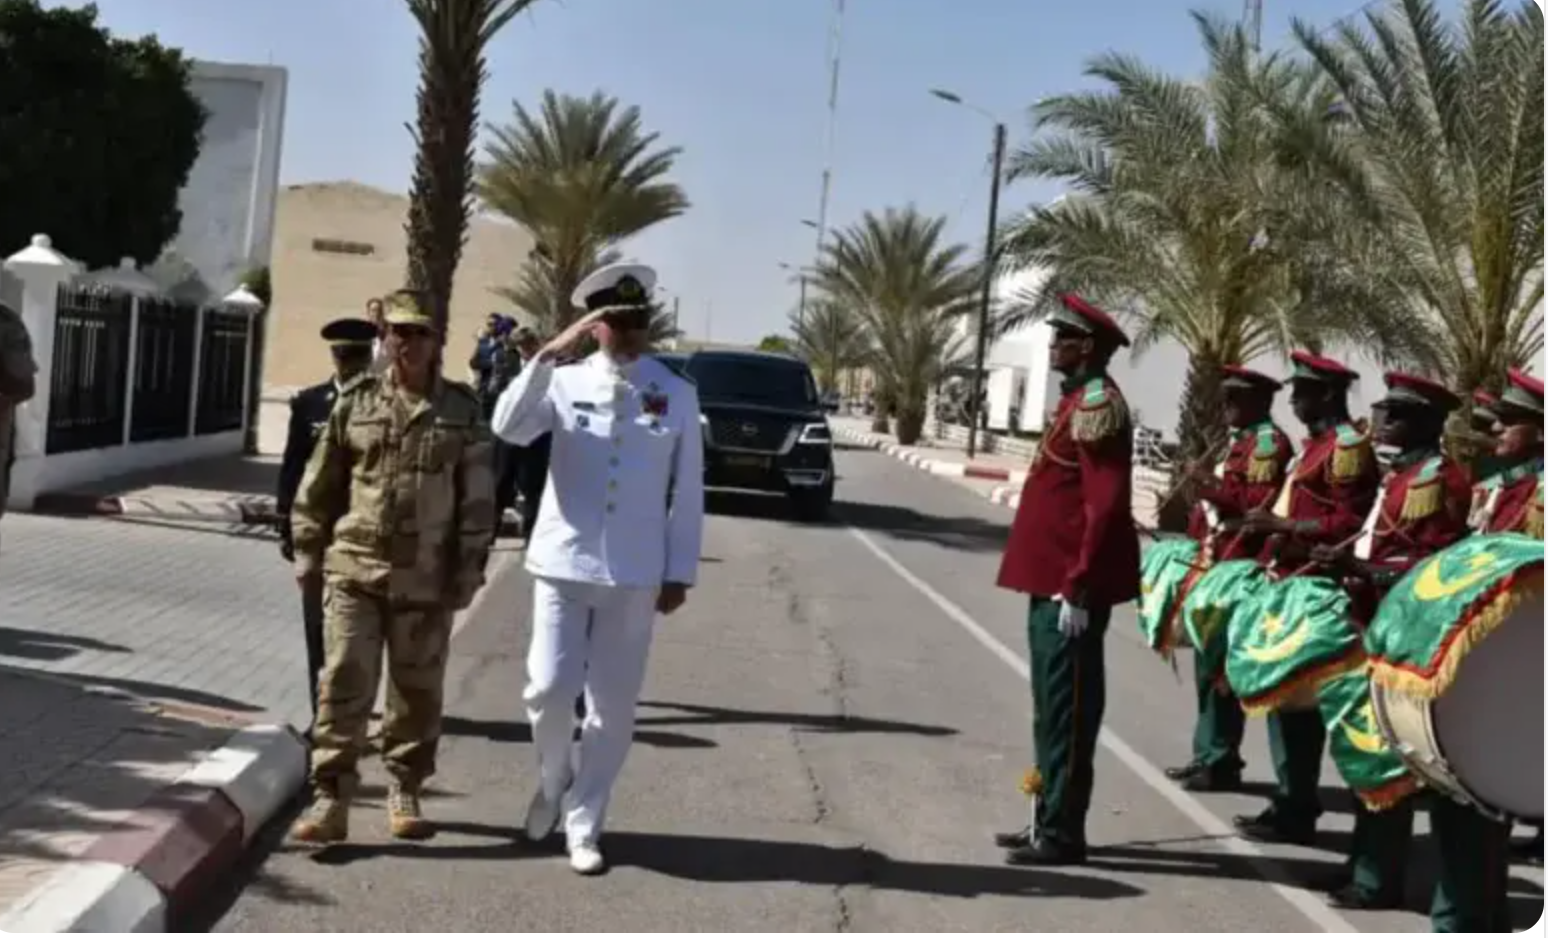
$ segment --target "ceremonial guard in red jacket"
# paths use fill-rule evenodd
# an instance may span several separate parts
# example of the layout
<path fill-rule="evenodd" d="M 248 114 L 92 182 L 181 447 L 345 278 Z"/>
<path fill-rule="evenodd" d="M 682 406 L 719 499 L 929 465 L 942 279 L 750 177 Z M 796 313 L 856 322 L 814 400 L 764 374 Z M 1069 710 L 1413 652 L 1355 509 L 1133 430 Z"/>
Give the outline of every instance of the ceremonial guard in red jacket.
<path fill-rule="evenodd" d="M 1497 422 L 1491 474 L 1481 478 L 1474 491 L 1470 523 L 1475 530 L 1485 533 L 1518 532 L 1541 538 L 1543 534 L 1543 504 L 1542 499 L 1544 392 L 1544 382 L 1513 368 L 1509 373 L 1509 385 L 1491 409 Z"/>
<path fill-rule="evenodd" d="M 1034 746 L 1038 767 L 1027 786 L 1035 801 L 1032 820 L 1025 830 L 995 837 L 1010 862 L 1028 864 L 1071 864 L 1084 862 L 1086 851 L 1085 823 L 1092 792 L 1094 755 L 1105 703 L 1104 640 L 1113 606 L 1135 600 L 1139 593 L 1139 543 L 1132 515 L 1132 427 L 1127 404 L 1106 371 L 1109 360 L 1129 340 L 1110 316 L 1074 295 L 1064 295 L 1062 308 L 1052 318 L 1051 366 L 1065 377 L 1055 416 L 1030 469 L 999 572 L 998 586 L 1030 595 L 1027 623 L 1033 697 Z"/>
<path fill-rule="evenodd" d="M 1312 546 L 1351 544 L 1370 512 L 1380 480 L 1370 435 L 1350 420 L 1346 396 L 1357 374 L 1337 361 L 1305 352 L 1293 352 L 1292 409 L 1309 434 L 1287 472 L 1287 480 L 1271 511 L 1250 511 L 1243 524 L 1249 531 L 1271 535 L 1260 558 L 1273 569 L 1303 570 L 1306 575 L 1325 574 L 1329 571 L 1304 566 Z M 1326 733 L 1319 713 L 1312 711 L 1272 713 L 1267 720 L 1271 755 L 1278 784 L 1270 807 L 1259 815 L 1234 818 L 1239 832 L 1251 839 L 1310 844 L 1320 812 L 1319 784 Z"/>
<path fill-rule="evenodd" d="M 1189 536 L 1201 543 L 1200 555 L 1204 563 L 1256 558 L 1264 548 L 1264 537 L 1239 530 L 1240 521 L 1250 512 L 1270 507 L 1282 488 L 1286 469 L 1294 453 L 1289 437 L 1271 420 L 1273 398 L 1283 384 L 1257 371 L 1238 366 L 1226 366 L 1222 387 L 1225 398 L 1225 420 L 1232 436 L 1224 457 L 1215 467 L 1214 477 L 1202 487 L 1189 519 Z M 1216 668 L 1207 667 L 1200 656 L 1194 657 L 1198 715 L 1193 738 L 1192 758 L 1187 765 L 1166 770 L 1167 775 L 1192 791 L 1226 791 L 1239 789 L 1243 763 L 1239 752 L 1245 725 L 1245 713 Z"/>

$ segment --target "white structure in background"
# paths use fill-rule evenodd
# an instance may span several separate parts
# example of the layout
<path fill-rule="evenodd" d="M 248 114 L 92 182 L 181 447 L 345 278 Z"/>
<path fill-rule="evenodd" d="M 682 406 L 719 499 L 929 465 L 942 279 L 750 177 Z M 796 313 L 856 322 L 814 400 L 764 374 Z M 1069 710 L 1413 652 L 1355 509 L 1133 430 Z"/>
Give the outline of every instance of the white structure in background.
<path fill-rule="evenodd" d="M 1011 427 L 1014 414 L 1014 427 L 1021 432 L 1041 432 L 1057 400 L 1059 377 L 1048 368 L 1048 352 L 1051 330 L 1045 323 L 1039 323 L 1020 328 L 995 340 L 987 351 L 985 359 L 985 410 L 990 431 L 1005 431 Z M 1044 275 L 1035 269 L 1008 276 L 997 282 L 994 299 L 997 307 L 1011 300 L 1018 292 L 1036 287 Z M 971 354 L 976 318 L 960 322 L 958 329 L 965 347 Z"/>
<path fill-rule="evenodd" d="M 209 111 L 199 155 L 178 198 L 183 218 L 179 234 L 147 272 L 162 289 L 179 299 L 202 303 L 217 300 L 235 289 L 249 269 L 270 264 L 287 92 L 287 71 L 280 67 L 195 61 L 190 86 Z"/>

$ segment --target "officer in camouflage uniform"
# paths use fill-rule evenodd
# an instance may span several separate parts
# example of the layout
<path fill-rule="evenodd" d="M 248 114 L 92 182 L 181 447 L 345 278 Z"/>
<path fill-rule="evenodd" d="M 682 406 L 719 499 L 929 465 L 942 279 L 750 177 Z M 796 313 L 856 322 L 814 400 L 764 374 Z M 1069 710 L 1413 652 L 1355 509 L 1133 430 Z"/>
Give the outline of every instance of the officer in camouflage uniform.
<path fill-rule="evenodd" d="M 30 336 L 20 315 L 8 306 L 0 302 L 0 457 L 0 515 L 3 515 L 8 499 L 11 466 L 14 460 L 15 424 L 16 408 L 34 396 L 38 367 L 33 355 L 33 348 Z"/>
<path fill-rule="evenodd" d="M 357 763 L 364 746 L 385 644 L 389 686 L 382 728 L 382 756 L 392 779 L 388 799 L 391 834 L 402 839 L 423 839 L 434 831 L 419 809 L 421 786 L 433 774 L 441 724 L 444 677 L 453 613 L 467 607 L 481 585 L 494 532 L 492 449 L 474 390 L 436 374 L 437 330 L 422 298 L 404 290 L 389 299 L 385 317 L 387 370 L 362 374 L 343 388 L 310 460 L 294 504 L 291 522 L 297 578 L 324 578 L 326 655 L 319 687 L 319 709 L 313 735 L 313 806 L 291 831 L 298 841 L 323 845 L 347 839 L 349 805 L 358 785 Z"/>

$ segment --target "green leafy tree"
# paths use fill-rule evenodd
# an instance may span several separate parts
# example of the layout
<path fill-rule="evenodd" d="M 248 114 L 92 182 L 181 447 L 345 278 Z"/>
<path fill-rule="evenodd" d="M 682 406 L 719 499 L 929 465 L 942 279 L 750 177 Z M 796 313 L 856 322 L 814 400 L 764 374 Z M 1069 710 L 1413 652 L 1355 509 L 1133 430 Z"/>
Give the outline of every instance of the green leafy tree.
<path fill-rule="evenodd" d="M 1396 311 L 1377 300 L 1380 285 L 1364 278 L 1350 259 L 1364 249 L 1351 233 L 1335 186 L 1287 145 L 1282 128 L 1286 115 L 1321 120 L 1333 94 L 1308 65 L 1281 54 L 1256 56 L 1242 26 L 1194 14 L 1209 64 L 1202 82 L 1159 73 L 1132 56 L 1109 52 L 1093 58 L 1085 72 L 1102 87 L 1046 98 L 1032 109 L 1035 135 L 1008 158 L 1007 177 L 1062 179 L 1071 189 L 1069 196 L 1034 209 L 1008 226 L 1004 243 L 1007 266 L 1046 272 L 1040 286 L 1005 307 L 998 326 L 1006 329 L 1046 314 L 1061 292 L 1073 290 L 1131 319 L 1136 353 L 1163 339 L 1175 340 L 1190 356 L 1178 429 L 1183 459 L 1196 461 L 1219 445 L 1221 365 L 1337 340 L 1357 342 L 1400 355 L 1410 337 Z"/>
<path fill-rule="evenodd" d="M 1479 386 L 1499 390 L 1506 368 L 1533 362 L 1542 351 L 1544 211 L 1544 19 L 1534 3 L 1467 0 L 1454 24 L 1447 24 L 1436 0 L 1400 0 L 1389 12 L 1368 14 L 1365 29 L 1353 21 L 1330 33 L 1297 20 L 1295 34 L 1340 95 L 1331 119 L 1286 127 L 1317 168 L 1337 183 L 1341 197 L 1359 219 L 1358 236 L 1369 243 L 1364 258 L 1367 276 L 1384 287 L 1381 301 L 1407 317 L 1406 331 L 1424 340 L 1420 363 L 1433 374 L 1444 376 L 1466 398 Z"/>
<path fill-rule="evenodd" d="M 189 88 L 190 60 L 149 36 L 132 40 L 112 37 L 98 23 L 96 6 L 43 8 L 36 0 L 0 0 L 0 140 L 5 141 L 5 157 L 0 159 L 0 252 L 20 249 L 35 232 L 46 231 L 60 249 L 92 268 L 114 266 L 126 255 L 147 266 L 178 233 L 182 220 L 177 198 L 199 153 L 206 111 Z"/>
<path fill-rule="evenodd" d="M 405 0 L 420 32 L 419 79 L 413 137 L 416 149 L 406 231 L 408 263 L 407 285 L 428 295 L 444 337 L 455 272 L 462 256 L 471 211 L 474 174 L 474 143 L 482 86 L 487 76 L 485 51 L 497 33 L 537 0 Z"/>
<path fill-rule="evenodd" d="M 885 210 L 882 214 L 868 212 L 857 222 L 834 233 L 825 246 L 811 278 L 820 302 L 830 302 L 850 311 L 862 325 L 869 342 L 868 362 L 876 381 L 879 418 L 894 417 L 897 440 L 907 446 L 918 440 L 925 420 L 928 396 L 943 368 L 956 357 L 959 344 L 958 321 L 973 306 L 981 283 L 978 265 L 967 263 L 968 247 L 943 241 L 944 217 L 927 217 L 912 207 Z"/>
<path fill-rule="evenodd" d="M 783 335 L 775 334 L 769 334 L 760 339 L 756 347 L 760 351 L 778 353 L 791 353 L 793 349 L 791 340 Z"/>
<path fill-rule="evenodd" d="M 479 196 L 490 209 L 524 226 L 536 239 L 545 268 L 541 271 L 544 292 L 551 300 L 544 322 L 552 329 L 563 328 L 575 314 L 567 299 L 581 280 L 626 239 L 686 211 L 689 204 L 681 188 L 668 179 L 681 149 L 659 146 L 659 134 L 645 131 L 639 107 L 621 108 L 617 99 L 596 93 L 584 99 L 547 90 L 536 113 L 517 102 L 512 123 L 494 128 L 487 161 L 479 169 Z"/>

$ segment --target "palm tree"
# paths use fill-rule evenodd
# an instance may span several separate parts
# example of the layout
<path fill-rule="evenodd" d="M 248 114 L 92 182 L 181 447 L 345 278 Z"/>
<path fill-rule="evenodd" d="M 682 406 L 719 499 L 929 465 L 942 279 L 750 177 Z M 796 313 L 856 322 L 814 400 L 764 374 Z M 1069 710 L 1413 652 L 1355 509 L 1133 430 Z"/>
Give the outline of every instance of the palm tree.
<path fill-rule="evenodd" d="M 1380 279 L 1391 302 L 1409 310 L 1409 330 L 1425 340 L 1420 362 L 1432 373 L 1445 376 L 1467 401 L 1476 387 L 1498 390 L 1506 368 L 1532 362 L 1542 350 L 1544 203 L 1544 19 L 1531 1 L 1510 8 L 1498 0 L 1468 0 L 1456 26 L 1446 25 L 1434 0 L 1401 0 L 1389 14 L 1368 13 L 1370 35 L 1352 22 L 1329 34 L 1297 20 L 1296 36 L 1340 95 L 1330 120 L 1288 128 L 1303 140 L 1310 160 L 1336 184 L 1360 221 L 1359 236 L 1368 240 L 1371 277 Z"/>
<path fill-rule="evenodd" d="M 407 0 L 407 5 L 420 30 L 420 82 L 417 97 L 417 115 L 413 135 L 416 153 L 407 224 L 408 286 L 429 296 L 444 337 L 455 271 L 459 264 L 470 215 L 473 174 L 473 146 L 482 85 L 487 75 L 484 51 L 498 31 L 537 0 Z"/>
<path fill-rule="evenodd" d="M 639 107 L 620 108 L 618 100 L 597 92 L 587 99 L 546 91 L 536 115 L 517 102 L 512 123 L 494 129 L 487 160 L 479 169 L 478 194 L 489 208 L 524 226 L 536 239 L 546 266 L 543 276 L 553 312 L 547 327 L 556 329 L 568 324 L 573 312 L 567 299 L 584 276 L 626 239 L 686 211 L 689 204 L 680 186 L 667 180 L 681 149 L 658 146 L 659 134 L 644 131 Z"/>
<path fill-rule="evenodd" d="M 1190 356 L 1179 429 L 1180 451 L 1190 461 L 1201 458 L 1219 440 L 1220 366 L 1337 339 L 1368 343 L 1400 353 L 1405 333 L 1383 317 L 1390 307 L 1363 303 L 1376 287 L 1353 275 L 1345 255 L 1358 248 L 1341 229 L 1342 214 L 1331 186 L 1287 145 L 1281 129 L 1285 114 L 1325 114 L 1333 94 L 1308 66 L 1281 55 L 1255 56 L 1243 27 L 1194 13 L 1210 65 L 1202 83 L 1157 73 L 1133 57 L 1110 52 L 1094 58 L 1085 71 L 1108 87 L 1045 99 L 1032 109 L 1035 136 L 1009 157 L 1007 178 L 1043 177 L 1064 180 L 1073 192 L 1008 224 L 1002 263 L 1013 269 L 1040 268 L 1048 273 L 1037 288 L 1001 310 L 998 327 L 1006 330 L 1045 314 L 1062 291 L 1074 290 L 1134 321 L 1136 354 L 1165 338 L 1179 343 Z"/>
<path fill-rule="evenodd" d="M 835 233 L 825 245 L 811 278 L 819 303 L 833 303 L 850 311 L 862 325 L 871 347 L 866 360 L 876 378 L 878 410 L 895 418 L 898 442 L 908 445 L 918 440 L 924 423 L 928 394 L 945 364 L 955 358 L 960 341 L 958 322 L 972 306 L 981 282 L 978 265 L 964 262 L 968 249 L 964 245 L 943 243 L 944 217 L 926 217 L 911 206 L 903 209 L 888 209 L 880 215 L 868 212 L 857 222 Z"/>
<path fill-rule="evenodd" d="M 864 363 L 870 349 L 865 323 L 848 307 L 826 296 L 818 296 L 814 302 L 808 302 L 804 316 L 792 313 L 790 320 L 792 338 L 788 349 L 808 362 L 814 371 L 823 394 L 834 392 L 843 373 Z"/>
<path fill-rule="evenodd" d="M 526 324 L 545 337 L 554 335 L 572 320 L 574 313 L 571 302 L 571 291 L 561 293 L 556 280 L 555 267 L 543 252 L 534 249 L 523 268 L 517 283 L 494 291 L 525 316 Z M 650 341 L 654 347 L 682 336 L 674 317 L 658 302 L 653 304 L 654 312 L 650 327 Z M 609 250 L 586 261 L 581 268 L 580 280 L 598 268 L 620 261 L 621 255 L 615 250 Z"/>

